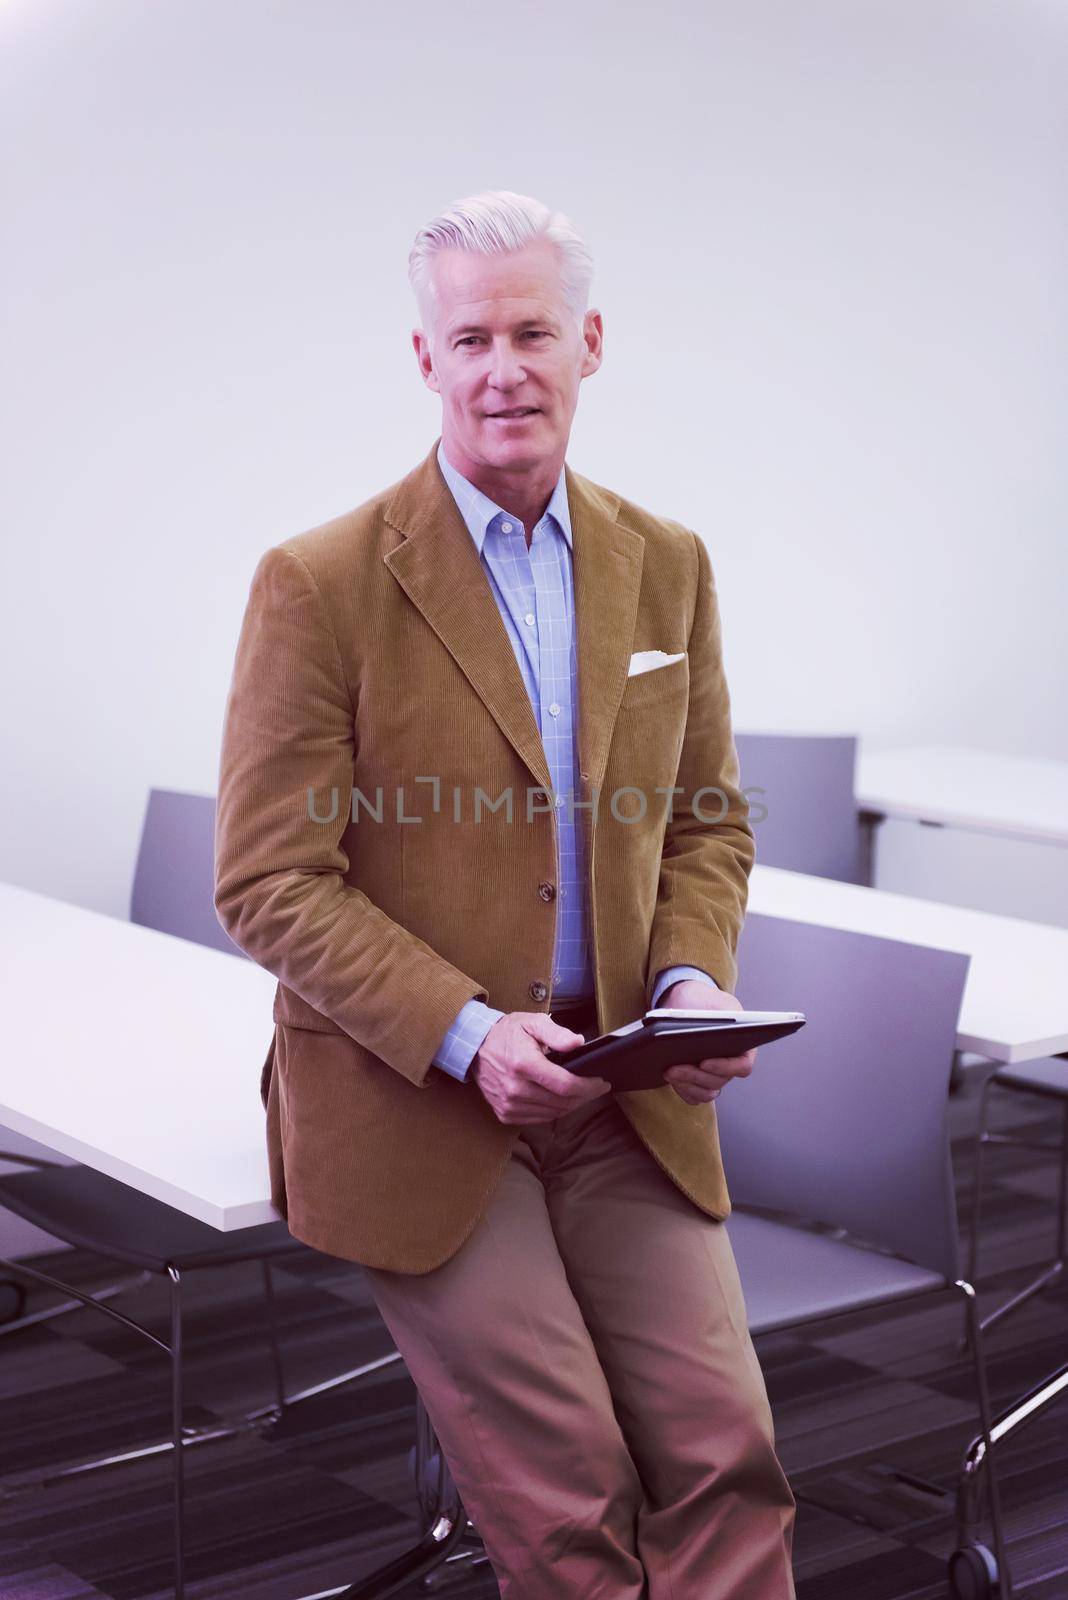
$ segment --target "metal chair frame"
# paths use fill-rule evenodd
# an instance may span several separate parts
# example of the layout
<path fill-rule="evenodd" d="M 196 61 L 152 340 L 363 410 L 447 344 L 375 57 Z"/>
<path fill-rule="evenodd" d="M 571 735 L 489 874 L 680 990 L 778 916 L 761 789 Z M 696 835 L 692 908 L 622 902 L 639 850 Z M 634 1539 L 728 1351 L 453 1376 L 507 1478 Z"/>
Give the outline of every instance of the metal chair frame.
<path fill-rule="evenodd" d="M 84 1307 L 94 1309 L 137 1334 L 169 1357 L 171 1372 L 171 1436 L 133 1449 L 5 1477 L 4 1488 L 8 1494 L 39 1487 L 171 1450 L 175 1600 L 185 1598 L 185 1518 L 184 1451 L 191 1446 L 271 1427 L 302 1402 L 403 1360 L 398 1350 L 292 1394 L 286 1394 L 271 1261 L 260 1258 L 274 1396 L 272 1402 L 211 1426 L 190 1426 L 183 1423 L 184 1402 L 182 1300 L 183 1273 L 173 1261 L 165 1269 L 170 1291 L 169 1340 L 107 1302 L 124 1292 L 142 1287 L 157 1273 L 145 1268 L 126 1281 L 108 1283 L 94 1295 L 25 1262 L 0 1257 L 0 1269 L 67 1296 L 61 1303 L 0 1324 L 0 1336 L 12 1334 Z M 417 1486 L 423 1530 L 417 1544 L 355 1584 L 323 1592 L 349 1600 L 383 1600 L 419 1578 L 425 1581 L 453 1558 L 465 1539 L 471 1544 L 468 1519 L 440 1454 L 435 1475 L 430 1472 L 433 1436 L 421 1400 L 417 1400 Z M 32 1169 L 63 1169 L 61 1163 L 0 1150 L 0 1160 Z M 195 1270 L 216 1270 L 231 1263 L 200 1263 Z M 294 1240 L 293 1255 L 308 1249 Z"/>
<path fill-rule="evenodd" d="M 982 1191 L 985 1172 L 985 1151 L 988 1146 L 1017 1147 L 1058 1154 L 1060 1158 L 1056 1255 L 1037 1275 L 984 1318 L 980 1325 L 984 1331 L 1060 1279 L 1065 1270 L 1068 1251 L 1068 1064 L 1066 1060 L 1064 1091 L 1024 1083 L 1003 1075 L 1001 1068 L 989 1074 L 982 1085 L 974 1148 L 974 1192 L 969 1234 L 968 1272 L 973 1281 L 976 1274 L 982 1206 Z M 1030 1094 L 1043 1099 L 1060 1101 L 1062 1105 L 1061 1139 L 1054 1141 L 991 1132 L 988 1127 L 990 1093 L 995 1086 L 1019 1094 Z"/>

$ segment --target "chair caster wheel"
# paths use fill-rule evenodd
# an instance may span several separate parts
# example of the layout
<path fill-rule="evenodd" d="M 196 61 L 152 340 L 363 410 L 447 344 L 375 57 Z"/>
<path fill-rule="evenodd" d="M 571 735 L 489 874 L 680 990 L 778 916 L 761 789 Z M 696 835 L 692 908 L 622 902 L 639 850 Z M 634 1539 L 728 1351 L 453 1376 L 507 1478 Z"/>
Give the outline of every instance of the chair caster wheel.
<path fill-rule="evenodd" d="M 996 1558 L 988 1548 L 980 1543 L 957 1549 L 949 1559 L 948 1574 L 952 1593 L 956 1600 L 991 1600 L 1000 1592 L 998 1580 L 999 1574 Z"/>

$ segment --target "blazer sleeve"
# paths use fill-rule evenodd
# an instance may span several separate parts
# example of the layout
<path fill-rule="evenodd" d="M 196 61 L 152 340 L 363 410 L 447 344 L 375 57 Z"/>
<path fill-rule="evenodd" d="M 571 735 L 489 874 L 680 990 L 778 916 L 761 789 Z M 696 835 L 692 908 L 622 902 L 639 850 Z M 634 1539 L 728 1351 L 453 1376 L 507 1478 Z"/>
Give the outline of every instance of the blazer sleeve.
<path fill-rule="evenodd" d="M 262 555 L 252 579 L 226 705 L 220 759 L 215 838 L 215 906 L 220 922 L 238 947 L 337 1026 L 421 1088 L 444 1033 L 467 1000 L 488 1000 L 488 992 L 377 907 L 363 892 L 343 880 L 350 862 L 342 844 L 354 779 L 355 709 L 333 624 L 310 570 L 298 554 L 278 545 Z M 336 820 L 325 824 L 309 815 L 308 789 L 314 792 L 316 810 L 337 809 Z M 325 802 L 334 788 L 339 792 L 336 809 Z"/>
<path fill-rule="evenodd" d="M 748 899 L 748 879 L 755 856 L 755 839 L 739 784 L 740 772 L 731 726 L 729 694 L 723 667 L 721 629 L 715 586 L 709 556 L 702 540 L 692 533 L 696 548 L 697 574 L 696 601 L 688 644 L 689 694 L 687 720 L 671 812 L 665 833 L 646 973 L 647 1004 L 661 969 L 680 963 L 703 968 L 721 988 L 733 993 L 736 977 L 736 949 Z"/>

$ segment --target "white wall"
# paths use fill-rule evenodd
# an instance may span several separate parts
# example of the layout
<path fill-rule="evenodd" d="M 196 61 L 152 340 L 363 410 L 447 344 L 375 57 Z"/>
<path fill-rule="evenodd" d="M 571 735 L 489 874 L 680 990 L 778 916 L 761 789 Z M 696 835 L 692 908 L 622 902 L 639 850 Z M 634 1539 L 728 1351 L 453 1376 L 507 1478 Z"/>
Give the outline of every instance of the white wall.
<path fill-rule="evenodd" d="M 568 458 L 577 469 L 701 530 L 720 579 L 736 723 L 749 728 L 856 730 L 877 745 L 934 739 L 1067 758 L 1064 536 L 1066 13 L 1056 0 L 837 0 L 512 6 L 412 3 L 395 8 L 342 0 L 7 0 L 0 15 L 0 133 L 17 148 L 3 199 L 9 327 L 1 425 L 12 456 L 2 482 L 6 791 L 0 877 L 124 915 L 145 794 L 151 784 L 211 791 L 236 632 L 254 563 L 268 545 L 357 503 L 416 464 L 438 433 L 438 404 L 416 374 L 405 257 L 416 228 L 451 198 L 490 185 L 529 191 L 571 212 L 595 250 L 607 359 L 583 391 Z"/>

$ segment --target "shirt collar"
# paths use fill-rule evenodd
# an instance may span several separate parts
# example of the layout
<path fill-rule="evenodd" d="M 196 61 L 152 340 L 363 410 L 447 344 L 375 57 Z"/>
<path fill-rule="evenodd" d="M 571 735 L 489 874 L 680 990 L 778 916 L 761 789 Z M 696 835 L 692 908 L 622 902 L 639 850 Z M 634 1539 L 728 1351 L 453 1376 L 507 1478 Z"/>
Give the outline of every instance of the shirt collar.
<path fill-rule="evenodd" d="M 443 443 L 439 440 L 437 462 L 481 557 L 487 529 L 495 518 L 501 516 L 507 519 L 510 515 L 494 502 L 452 466 L 444 452 Z M 567 542 L 572 549 L 572 533 L 564 470 L 561 466 L 561 471 L 547 506 L 545 516 L 552 516 Z"/>

